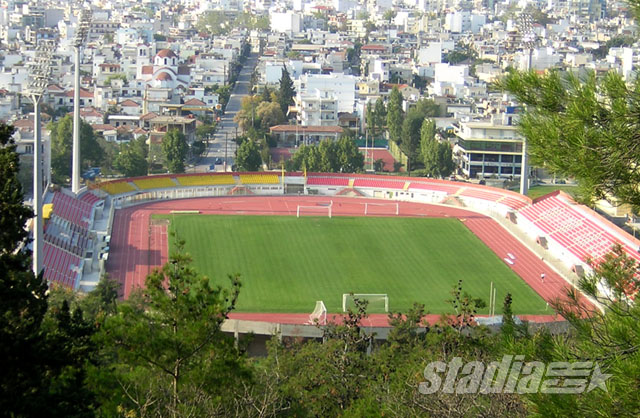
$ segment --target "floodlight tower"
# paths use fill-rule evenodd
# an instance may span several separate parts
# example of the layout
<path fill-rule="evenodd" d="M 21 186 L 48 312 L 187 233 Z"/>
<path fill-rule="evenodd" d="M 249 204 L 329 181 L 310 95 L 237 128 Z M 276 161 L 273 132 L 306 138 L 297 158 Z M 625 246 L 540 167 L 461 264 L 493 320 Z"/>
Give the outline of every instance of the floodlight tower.
<path fill-rule="evenodd" d="M 30 79 L 26 94 L 32 99 L 34 106 L 34 161 L 33 165 L 34 169 L 33 186 L 33 209 L 35 214 L 33 228 L 33 250 L 32 254 L 33 262 L 33 270 L 36 275 L 42 271 L 43 247 L 42 180 L 42 155 L 40 109 L 40 103 L 45 90 L 48 84 L 51 73 L 50 63 L 52 54 L 56 47 L 55 42 L 43 40 L 40 40 L 37 45 L 33 62 L 30 69 Z"/>
<path fill-rule="evenodd" d="M 536 41 L 536 35 L 532 28 L 533 23 L 533 19 L 531 15 L 527 13 L 521 15 L 519 23 L 519 30 L 521 33 L 521 42 L 523 50 L 527 52 L 527 59 L 526 70 L 529 71 L 532 69 L 532 54 Z M 526 138 L 523 137 L 521 170 L 520 189 L 520 193 L 526 196 L 529 188 L 529 170 L 527 144 Z"/>
<path fill-rule="evenodd" d="M 81 10 L 74 40 L 75 58 L 74 87 L 73 143 L 72 152 L 73 157 L 72 162 L 72 180 L 71 184 L 73 193 L 78 194 L 80 187 L 80 130 L 80 50 L 86 40 L 90 27 L 92 14 L 90 9 L 85 9 Z"/>

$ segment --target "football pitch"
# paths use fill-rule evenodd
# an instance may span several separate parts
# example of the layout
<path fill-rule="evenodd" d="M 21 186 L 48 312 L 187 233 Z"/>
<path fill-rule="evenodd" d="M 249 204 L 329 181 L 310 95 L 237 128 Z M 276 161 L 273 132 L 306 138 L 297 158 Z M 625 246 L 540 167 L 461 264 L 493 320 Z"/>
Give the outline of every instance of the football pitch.
<path fill-rule="evenodd" d="M 199 215 L 154 215 L 170 220 L 170 230 L 186 242 L 185 249 L 193 258 L 195 269 L 223 286 L 228 274 L 240 273 L 242 284 L 236 311 L 247 312 L 310 313 L 318 300 L 324 301 L 328 311 L 333 313 L 342 312 L 342 295 L 346 293 L 388 294 L 390 311 L 406 312 L 414 302 L 424 303 L 429 313 L 455 313 L 447 300 L 451 299 L 451 291 L 459 279 L 463 280 L 463 289 L 475 298 L 482 298 L 488 305 L 491 281 L 496 288 L 496 313 L 500 313 L 505 293 L 512 293 L 514 312 L 520 314 L 549 314 L 545 302 L 495 254 L 456 218 L 312 217 Z M 384 305 L 371 303 L 369 313 L 383 312 Z M 170 252 L 174 250 L 174 238 L 169 237 Z M 488 314 L 488 307 L 478 313 Z"/>

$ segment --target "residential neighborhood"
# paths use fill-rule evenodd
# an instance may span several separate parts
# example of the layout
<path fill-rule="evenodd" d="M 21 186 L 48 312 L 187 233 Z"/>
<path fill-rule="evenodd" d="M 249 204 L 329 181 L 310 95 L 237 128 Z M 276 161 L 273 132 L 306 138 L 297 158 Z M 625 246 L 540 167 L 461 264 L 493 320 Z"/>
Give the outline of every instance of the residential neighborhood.
<path fill-rule="evenodd" d="M 235 151 L 245 138 L 262 142 L 263 170 L 281 169 L 301 145 L 311 145 L 346 135 L 355 140 L 365 157 L 363 169 L 374 170 L 374 150 L 379 171 L 413 171 L 425 175 L 418 143 L 402 145 L 403 138 L 394 136 L 386 120 L 390 97 L 395 89 L 401 94 L 401 114 L 407 116 L 412 107 L 430 107 L 423 116 L 435 121 L 435 140 L 449 144 L 453 163 L 452 179 L 516 184 L 521 176 L 523 151 L 522 139 L 515 128 L 522 107 L 494 84 L 511 69 L 545 72 L 562 69 L 585 77 L 589 69 L 599 75 L 612 70 L 631 80 L 639 50 L 635 40 L 636 30 L 625 4 L 599 0 L 537 1 L 341 1 L 199 1 L 137 2 L 115 1 L 84 3 L 91 13 L 90 27 L 80 50 L 80 118 L 90 126 L 109 156 L 131 141 L 142 138 L 147 148 L 148 174 L 167 172 L 160 145 L 168 129 L 179 128 L 189 146 L 186 171 L 236 170 Z M 33 152 L 33 106 L 26 92 L 38 41 L 55 40 L 49 83 L 43 93 L 41 116 L 45 160 L 58 151 L 49 144 L 51 124 L 71 112 L 74 105 L 74 47 L 82 8 L 64 1 L 0 1 L 0 119 L 18 126 L 15 138 L 25 159 Z M 250 125 L 239 123 L 247 97 L 263 97 L 265 106 L 278 91 L 285 71 L 293 84 L 291 101 L 282 105 L 282 115 L 264 119 L 265 108 L 258 112 L 259 100 L 253 106 Z M 103 175 L 123 176 L 109 159 L 97 162 Z M 236 85 L 242 70 L 250 77 L 245 86 Z M 367 117 L 368 108 L 382 120 L 379 126 Z M 533 167 L 532 176 L 543 175 Z"/>

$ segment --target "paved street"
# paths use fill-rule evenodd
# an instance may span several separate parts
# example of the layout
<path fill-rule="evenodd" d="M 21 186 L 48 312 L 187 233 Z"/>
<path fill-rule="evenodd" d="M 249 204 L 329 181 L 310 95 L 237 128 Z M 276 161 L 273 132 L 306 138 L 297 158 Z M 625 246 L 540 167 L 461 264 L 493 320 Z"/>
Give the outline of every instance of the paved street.
<path fill-rule="evenodd" d="M 227 163 L 227 170 L 231 170 L 234 160 L 236 144 L 233 140 L 236 134 L 237 125 L 233 120 L 237 112 L 240 108 L 243 97 L 249 94 L 250 83 L 250 79 L 257 62 L 257 54 L 252 53 L 245 63 L 239 75 L 231 95 L 224 114 L 219 122 L 214 139 L 209 143 L 206 156 L 201 158 L 197 166 L 188 171 L 205 172 L 210 171 L 210 167 L 217 160 Z M 223 171 L 224 165 L 215 165 L 216 171 Z"/>

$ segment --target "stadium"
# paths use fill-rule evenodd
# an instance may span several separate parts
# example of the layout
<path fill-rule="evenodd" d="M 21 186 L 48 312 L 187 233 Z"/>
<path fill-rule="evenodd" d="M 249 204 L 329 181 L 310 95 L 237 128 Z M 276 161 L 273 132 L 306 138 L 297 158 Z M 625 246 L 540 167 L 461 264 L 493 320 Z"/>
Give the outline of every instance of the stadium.
<path fill-rule="evenodd" d="M 385 326 L 388 311 L 407 311 L 414 302 L 424 303 L 433 320 L 452 310 L 447 303 L 451 290 L 461 279 L 466 292 L 488 303 L 479 316 L 500 315 L 504 295 L 512 293 L 514 311 L 520 318 L 535 322 L 557 321 L 548 303 L 562 296 L 584 271 L 588 271 L 587 258 L 597 261 L 617 242 L 637 261 L 640 242 L 590 209 L 580 205 L 560 191 L 533 200 L 510 191 L 466 183 L 421 178 L 355 174 L 257 172 L 167 175 L 113 180 L 96 184 L 76 198 L 64 189 L 50 190 L 45 201 L 49 210 L 44 243 L 45 278 L 74 289 L 91 290 L 105 271 L 120 284 L 120 296 L 127 299 L 133 290 L 144 285 L 145 277 L 154 269 L 166 263 L 177 238 L 184 241 L 198 271 L 223 285 L 227 274 L 240 273 L 243 285 L 236 311 L 231 318 L 282 324 L 304 324 L 321 315 L 342 313 L 355 296 L 369 301 L 370 324 Z"/>

